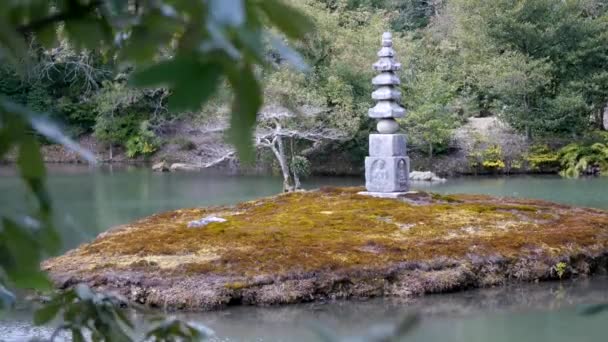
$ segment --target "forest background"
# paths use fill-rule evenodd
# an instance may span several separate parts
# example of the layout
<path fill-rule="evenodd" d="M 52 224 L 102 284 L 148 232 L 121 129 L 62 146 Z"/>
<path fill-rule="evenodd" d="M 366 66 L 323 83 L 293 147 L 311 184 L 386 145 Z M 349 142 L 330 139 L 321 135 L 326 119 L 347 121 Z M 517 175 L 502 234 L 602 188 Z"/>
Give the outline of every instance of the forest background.
<path fill-rule="evenodd" d="M 403 102 L 409 113 L 400 124 L 409 136 L 409 149 L 416 169 L 431 169 L 443 174 L 462 173 L 563 172 L 570 175 L 608 171 L 608 119 L 608 0 L 495 0 L 295 0 L 289 2 L 313 19 L 317 28 L 293 47 L 303 55 L 302 68 L 294 68 L 278 44 L 268 44 L 264 53 L 274 69 L 255 70 L 264 87 L 265 112 L 290 112 L 282 126 L 293 131 L 310 131 L 310 127 L 325 127 L 340 133 L 338 138 L 325 141 L 305 139 L 300 135 L 292 135 L 286 145 L 290 163 L 297 163 L 301 173 L 360 174 L 367 149 L 367 137 L 374 123 L 366 117 L 367 110 L 371 105 L 373 68 L 382 31 L 393 31 L 399 61 L 404 65 L 401 71 Z M 171 91 L 166 88 L 131 89 L 126 82 L 134 69 L 99 51 L 74 48 L 66 39 L 51 51 L 34 42 L 29 46 L 30 58 L 21 65 L 27 72 L 18 72 L 14 64 L 4 63 L 0 66 L 0 93 L 35 110 L 47 113 L 85 146 L 94 151 L 102 161 L 163 161 L 227 167 L 240 170 L 233 150 L 225 142 L 231 89 L 228 84 L 220 87 L 205 106 L 197 110 L 173 108 L 169 100 Z M 277 161 L 268 150 L 259 147 L 257 170 L 278 170 Z M 42 149 L 47 161 L 73 161 L 49 145 Z"/>

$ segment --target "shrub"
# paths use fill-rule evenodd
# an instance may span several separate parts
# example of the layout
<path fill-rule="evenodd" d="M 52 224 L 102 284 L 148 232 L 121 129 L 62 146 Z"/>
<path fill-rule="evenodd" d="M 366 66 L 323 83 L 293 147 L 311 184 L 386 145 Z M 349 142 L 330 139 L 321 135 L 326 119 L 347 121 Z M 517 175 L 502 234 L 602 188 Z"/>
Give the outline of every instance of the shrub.
<path fill-rule="evenodd" d="M 111 144 L 123 144 L 132 137 L 138 134 L 138 129 L 141 124 L 141 117 L 136 114 L 127 113 L 120 115 L 102 115 L 98 116 L 94 128 L 94 134 L 100 141 Z"/>
<path fill-rule="evenodd" d="M 560 173 L 563 177 L 576 178 L 582 175 L 596 174 L 601 173 L 607 176 L 608 172 L 608 144 L 597 142 L 591 145 L 583 145 L 575 143 L 567 145 L 559 151 L 559 157 L 562 168 Z"/>
<path fill-rule="evenodd" d="M 560 157 L 558 152 L 553 150 L 546 145 L 535 145 L 530 148 L 528 155 L 526 153 L 525 159 L 533 170 L 549 170 L 559 168 L 560 164 Z"/>
<path fill-rule="evenodd" d="M 148 121 L 143 121 L 140 126 L 139 132 L 136 135 L 129 138 L 125 146 L 127 150 L 126 153 L 129 158 L 133 158 L 139 155 L 143 155 L 145 157 L 149 156 L 156 152 L 160 146 L 160 141 L 153 131 L 149 129 Z"/>
<path fill-rule="evenodd" d="M 300 177 L 307 177 L 310 175 L 311 171 L 310 161 L 305 157 L 301 156 L 295 156 L 291 161 L 291 168 L 295 174 L 296 174 Z"/>
<path fill-rule="evenodd" d="M 91 132 L 95 124 L 98 113 L 93 102 L 84 100 L 82 101 L 68 97 L 61 97 L 57 102 L 57 111 L 61 113 L 63 120 L 69 124 L 76 136 L 85 133 Z"/>
<path fill-rule="evenodd" d="M 480 152 L 473 152 L 469 154 L 469 162 L 471 167 L 475 168 L 482 167 L 487 171 L 498 171 L 504 169 L 506 165 L 504 161 L 501 147 L 497 145 L 493 145 Z"/>
<path fill-rule="evenodd" d="M 553 270 L 557 276 L 561 279 L 565 274 L 568 266 L 565 262 L 560 262 L 553 266 Z"/>

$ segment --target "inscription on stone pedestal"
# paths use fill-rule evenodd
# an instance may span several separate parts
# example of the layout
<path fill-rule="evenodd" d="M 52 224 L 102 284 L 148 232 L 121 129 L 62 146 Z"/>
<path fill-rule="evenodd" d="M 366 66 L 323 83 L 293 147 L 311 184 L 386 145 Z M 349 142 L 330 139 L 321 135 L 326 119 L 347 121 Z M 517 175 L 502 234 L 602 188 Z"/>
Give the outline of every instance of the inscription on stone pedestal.
<path fill-rule="evenodd" d="M 366 187 L 369 192 L 404 192 L 408 190 L 409 180 L 409 158 L 405 157 L 366 157 Z"/>
<path fill-rule="evenodd" d="M 371 168 L 371 182 L 380 186 L 386 186 L 389 181 L 389 176 L 388 172 L 386 168 L 386 164 L 384 160 L 380 159 L 373 162 Z"/>
<path fill-rule="evenodd" d="M 398 183 L 400 187 L 407 188 L 409 183 L 409 169 L 408 164 L 405 159 L 401 159 L 398 163 L 397 171 L 398 177 Z"/>

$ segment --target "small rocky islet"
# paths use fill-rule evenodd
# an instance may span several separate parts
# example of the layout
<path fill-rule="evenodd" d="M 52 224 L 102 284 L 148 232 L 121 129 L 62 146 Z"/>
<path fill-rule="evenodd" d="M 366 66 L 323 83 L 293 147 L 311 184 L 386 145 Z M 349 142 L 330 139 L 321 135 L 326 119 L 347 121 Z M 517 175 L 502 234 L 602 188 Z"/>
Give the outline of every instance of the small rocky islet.
<path fill-rule="evenodd" d="M 107 231 L 93 241 L 43 263 L 42 267 L 61 290 L 82 282 L 97 290 L 117 293 L 132 302 L 174 310 L 210 310 L 232 305 L 262 305 L 285 304 L 323 300 L 386 296 L 403 297 L 501 285 L 511 282 L 546 280 L 605 272 L 608 265 L 608 212 L 594 209 L 578 208 L 537 200 L 502 198 L 478 195 L 443 195 L 421 192 L 410 192 L 394 199 L 369 197 L 358 194 L 363 188 L 324 188 L 313 191 L 289 193 L 228 206 L 176 210 L 151 216 Z M 207 217 L 223 218 L 199 227 L 189 227 L 189 223 Z"/>

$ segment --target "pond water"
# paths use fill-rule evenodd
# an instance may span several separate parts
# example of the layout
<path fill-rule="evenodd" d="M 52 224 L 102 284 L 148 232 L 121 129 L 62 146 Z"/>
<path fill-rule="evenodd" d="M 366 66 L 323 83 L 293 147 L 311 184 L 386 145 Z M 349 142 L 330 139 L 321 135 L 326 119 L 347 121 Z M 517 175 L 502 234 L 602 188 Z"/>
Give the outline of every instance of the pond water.
<path fill-rule="evenodd" d="M 189 319 L 203 323 L 215 330 L 220 340 L 235 341 L 302 341 L 315 340 L 315 330 L 327 328 L 341 336 L 357 336 L 390 328 L 411 311 L 421 312 L 422 321 L 405 341 L 604 341 L 608 314 L 587 317 L 579 314 L 578 305 L 608 302 L 608 277 L 595 277 L 554 283 L 526 284 L 423 297 L 406 301 L 385 299 L 307 304 L 267 308 L 237 307 L 215 312 L 184 315 Z M 255 176 L 225 176 L 208 173 L 186 173 L 160 174 L 139 168 L 102 168 L 94 170 L 72 166 L 55 166 L 50 168 L 48 182 L 66 250 L 92 239 L 107 228 L 158 212 L 179 208 L 229 204 L 278 193 L 281 189 L 281 180 L 275 177 Z M 441 184 L 414 184 L 415 189 L 445 193 L 478 193 L 504 196 L 538 198 L 575 205 L 608 209 L 608 177 L 568 180 L 553 176 L 517 176 L 496 178 L 485 177 L 457 178 Z M 11 214 L 25 212 L 24 201 L 31 201 L 12 168 L 4 167 L 0 169 L 0 212 Z M 19 341 L 31 337 L 49 335 L 50 327 L 32 328 L 28 321 L 29 311 L 15 311 L 0 321 L 0 341 Z M 363 179 L 322 177 L 307 179 L 304 187 L 362 185 Z"/>

